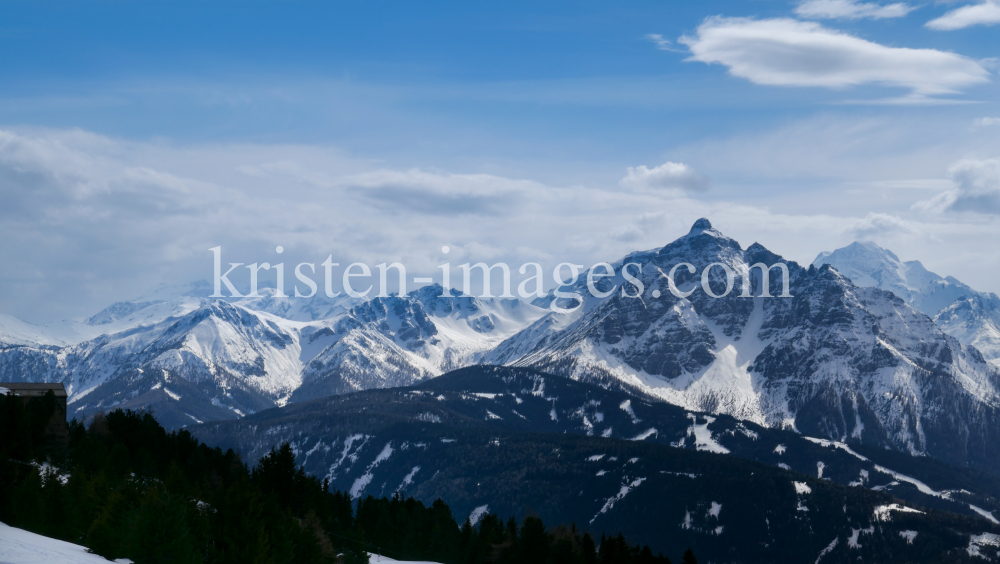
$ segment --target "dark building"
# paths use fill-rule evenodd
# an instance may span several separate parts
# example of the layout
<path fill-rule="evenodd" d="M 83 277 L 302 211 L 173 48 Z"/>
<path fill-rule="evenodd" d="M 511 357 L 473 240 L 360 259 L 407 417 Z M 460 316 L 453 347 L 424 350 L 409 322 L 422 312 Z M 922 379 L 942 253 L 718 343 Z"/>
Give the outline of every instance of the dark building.
<path fill-rule="evenodd" d="M 42 400 L 50 391 L 54 396 L 56 407 L 46 429 L 46 439 L 60 443 L 68 443 L 69 433 L 67 422 L 67 393 L 62 383 L 6 383 L 0 382 L 0 394 L 12 394 L 21 398 L 25 404 L 35 400 Z"/>
<path fill-rule="evenodd" d="M 24 398 L 25 403 L 35 397 L 44 397 L 48 391 L 52 391 L 58 403 L 61 407 L 64 417 L 67 409 L 67 394 L 63 383 L 6 383 L 0 382 L 0 394 L 12 393 L 17 396 Z"/>

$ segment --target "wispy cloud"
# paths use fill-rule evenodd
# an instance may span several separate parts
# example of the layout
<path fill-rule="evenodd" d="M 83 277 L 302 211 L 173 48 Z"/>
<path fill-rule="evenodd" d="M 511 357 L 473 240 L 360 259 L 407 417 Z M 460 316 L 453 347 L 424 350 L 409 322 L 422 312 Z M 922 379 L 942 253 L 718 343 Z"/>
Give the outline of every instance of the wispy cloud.
<path fill-rule="evenodd" d="M 982 117 L 974 120 L 973 125 L 976 127 L 984 127 L 1000 125 L 1000 118 L 996 117 Z"/>
<path fill-rule="evenodd" d="M 1000 23 L 1000 0 L 987 0 L 982 3 L 964 6 L 948 12 L 942 16 L 924 24 L 930 29 L 950 31 L 980 25 L 988 26 Z"/>
<path fill-rule="evenodd" d="M 653 43 L 658 50 L 674 52 L 686 53 L 686 51 L 675 48 L 670 40 L 668 40 L 660 34 L 649 33 L 645 37 L 646 39 Z"/>
<path fill-rule="evenodd" d="M 698 27 L 696 36 L 679 39 L 693 52 L 689 60 L 725 65 L 730 73 L 758 84 L 784 86 L 839 88 L 862 85 L 878 85 L 910 89 L 914 99 L 960 92 L 965 87 L 989 81 L 989 72 L 974 60 L 957 54 L 931 49 L 916 49 L 884 46 L 813 22 L 803 22 L 786 18 L 759 20 L 744 18 L 711 17 Z"/>
<path fill-rule="evenodd" d="M 867 18 L 874 19 L 897 18 L 905 16 L 916 8 L 904 3 L 894 3 L 885 5 L 874 3 L 859 2 L 852 0 L 807 0 L 798 5 L 795 10 L 796 14 L 804 18 L 819 19 L 860 19 Z"/>
<path fill-rule="evenodd" d="M 412 169 L 407 171 L 384 170 L 353 176 L 342 181 L 362 197 L 383 210 L 399 213 L 412 214 L 417 212 L 429 215 L 495 215 L 512 211 L 524 203 L 526 193 L 532 190 L 544 190 L 544 186 L 536 182 L 512 179 L 484 174 L 441 174 Z"/>

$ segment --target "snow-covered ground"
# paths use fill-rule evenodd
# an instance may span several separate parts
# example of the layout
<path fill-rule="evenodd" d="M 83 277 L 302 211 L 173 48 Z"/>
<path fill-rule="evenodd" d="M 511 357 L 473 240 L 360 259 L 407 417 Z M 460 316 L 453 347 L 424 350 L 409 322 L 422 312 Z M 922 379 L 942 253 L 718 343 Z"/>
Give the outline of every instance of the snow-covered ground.
<path fill-rule="evenodd" d="M 0 523 L 0 564 L 108 564 L 108 560 L 95 554 L 88 553 L 85 547 L 53 539 L 32 533 Z M 130 563 L 131 561 L 123 559 L 113 561 L 120 564 Z"/>
<path fill-rule="evenodd" d="M 404 564 L 404 561 L 395 560 L 384 556 L 380 556 L 376 554 L 369 553 L 370 557 L 370 564 L 376 564 L 380 563 L 385 564 L 392 564 L 399 563 Z M 405 561 L 405 564 L 439 564 L 433 562 L 425 561 Z"/>
<path fill-rule="evenodd" d="M 108 564 L 108 560 L 95 554 L 88 553 L 85 547 L 46 537 L 0 523 L 0 564 Z M 376 554 L 370 553 L 370 562 L 374 564 L 395 564 L 404 562 Z M 113 561 L 118 564 L 132 564 L 127 558 Z M 439 564 L 425 561 L 416 562 L 406 561 L 406 564 Z"/>

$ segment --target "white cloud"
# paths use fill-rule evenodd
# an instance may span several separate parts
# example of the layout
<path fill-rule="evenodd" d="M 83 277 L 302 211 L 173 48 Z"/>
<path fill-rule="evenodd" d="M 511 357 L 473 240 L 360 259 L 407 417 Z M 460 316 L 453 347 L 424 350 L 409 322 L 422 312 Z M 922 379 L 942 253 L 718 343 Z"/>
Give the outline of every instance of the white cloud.
<path fill-rule="evenodd" d="M 964 6 L 948 12 L 942 16 L 926 23 L 926 27 L 937 30 L 956 30 L 978 25 L 992 25 L 1000 23 L 1000 1 L 994 0 L 988 0 L 982 3 Z"/>
<path fill-rule="evenodd" d="M 1000 215 L 1000 159 L 995 158 L 982 160 L 972 159 L 962 159 L 950 167 L 949 174 L 955 187 L 932 198 L 914 204 L 913 209 L 921 212 L 940 213 L 948 211 L 963 212 L 974 212 L 982 214 Z"/>
<path fill-rule="evenodd" d="M 672 42 L 663 37 L 661 34 L 656 34 L 650 33 L 645 36 L 645 38 L 653 43 L 656 47 L 659 50 L 684 53 L 685 51 L 674 48 Z"/>
<path fill-rule="evenodd" d="M 846 231 L 855 239 L 862 240 L 880 238 L 888 235 L 901 234 L 917 234 L 918 230 L 911 222 L 891 214 L 871 212 L 863 218 L 853 222 Z"/>
<path fill-rule="evenodd" d="M 381 170 L 343 178 L 342 183 L 350 188 L 380 209 L 406 213 L 421 212 L 429 215 L 490 214 L 511 210 L 520 206 L 528 191 L 544 189 L 543 185 L 532 181 L 512 179 L 484 174 L 446 174 L 426 172 L 418 169 L 404 171 Z"/>
<path fill-rule="evenodd" d="M 760 20 L 737 18 L 711 17 L 701 24 L 695 37 L 683 37 L 679 40 L 688 46 L 693 54 L 689 60 L 726 65 L 731 74 L 764 85 L 838 88 L 869 84 L 906 88 L 917 98 L 958 92 L 964 87 L 988 81 L 989 72 L 974 60 L 952 53 L 930 49 L 888 47 L 810 22 L 803 22 L 785 18 Z"/>
<path fill-rule="evenodd" d="M 633 242 L 641 239 L 645 232 L 640 227 L 633 224 L 625 224 L 627 225 L 618 226 L 612 229 L 608 234 L 608 236 L 618 241 L 625 242 Z"/>
<path fill-rule="evenodd" d="M 683 163 L 667 162 L 661 165 L 651 168 L 641 165 L 637 167 L 628 167 L 626 176 L 620 180 L 620 185 L 626 187 L 634 187 L 689 191 L 694 192 L 704 191 L 710 188 L 710 179 L 693 168 Z"/>
<path fill-rule="evenodd" d="M 1000 125 L 1000 118 L 994 117 L 984 117 L 975 119 L 973 123 L 975 127 L 986 127 L 991 126 Z"/>
<path fill-rule="evenodd" d="M 916 8 L 904 3 L 895 3 L 884 5 L 873 3 L 858 2 L 853 0 L 807 0 L 796 6 L 795 13 L 801 17 L 819 19 L 856 19 L 867 18 L 878 19 L 903 17 Z"/>

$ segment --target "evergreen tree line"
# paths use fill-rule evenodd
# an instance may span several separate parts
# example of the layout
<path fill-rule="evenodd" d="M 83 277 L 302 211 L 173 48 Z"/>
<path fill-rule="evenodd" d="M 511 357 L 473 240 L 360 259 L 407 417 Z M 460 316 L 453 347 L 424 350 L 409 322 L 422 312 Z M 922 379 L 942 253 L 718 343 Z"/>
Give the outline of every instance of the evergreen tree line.
<path fill-rule="evenodd" d="M 348 493 L 329 490 L 329 483 L 305 474 L 287 443 L 267 454 L 251 469 L 236 453 L 206 446 L 184 430 L 167 433 L 151 414 L 119 410 L 95 417 L 88 427 L 71 421 L 68 445 L 46 440 L 46 428 L 58 406 L 52 394 L 26 403 L 14 395 L 0 396 L 0 521 L 46 536 L 80 544 L 105 557 L 130 559 L 139 564 L 211 563 L 228 564 L 368 563 L 367 551 L 402 560 L 427 560 L 453 564 L 519 563 L 530 564 L 629 564 L 670 563 L 668 558 L 653 555 L 648 547 L 630 546 L 621 534 L 596 540 L 572 527 L 559 526 L 549 531 L 538 517 L 528 517 L 519 525 L 512 516 L 505 524 L 497 515 L 486 515 L 474 526 L 467 520 L 460 528 L 447 505 L 440 498 L 429 507 L 412 498 L 363 498 L 355 508 Z M 689 550 L 683 557 L 683 564 L 697 562 Z"/>
<path fill-rule="evenodd" d="M 671 564 L 671 560 L 661 554 L 654 556 L 649 546 L 630 546 L 621 533 L 614 537 L 608 537 L 602 534 L 598 545 L 588 532 L 581 534 L 574 525 L 568 527 L 561 525 L 548 531 L 541 519 L 533 516 L 526 517 L 520 527 L 512 516 L 505 522 L 495 514 L 488 514 L 474 527 L 467 518 L 461 529 L 460 559 L 453 561 L 462 564 Z M 682 564 L 698 564 L 691 550 L 687 550 L 681 560 Z"/>

